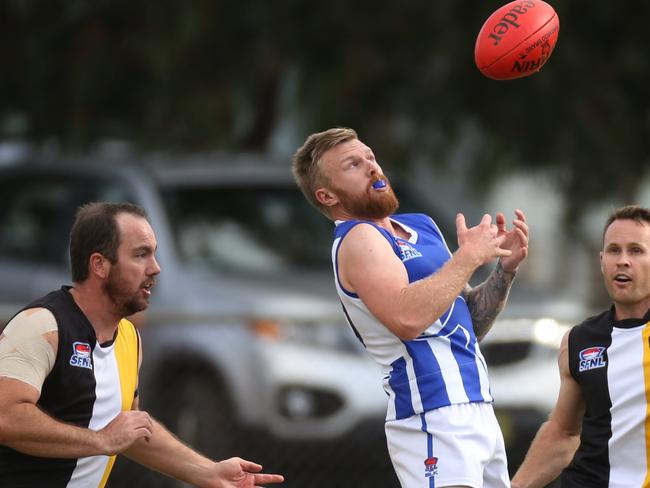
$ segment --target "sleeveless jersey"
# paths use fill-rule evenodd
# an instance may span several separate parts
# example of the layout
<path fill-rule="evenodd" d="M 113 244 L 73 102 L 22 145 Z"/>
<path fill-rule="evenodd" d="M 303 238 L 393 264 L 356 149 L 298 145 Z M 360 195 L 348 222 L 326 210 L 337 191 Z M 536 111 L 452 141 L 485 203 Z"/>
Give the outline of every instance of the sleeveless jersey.
<path fill-rule="evenodd" d="M 586 411 L 583 419 L 580 445 L 571 464 L 562 472 L 562 487 L 574 487 L 595 488 L 616 487 L 625 488 L 650 486 L 650 421 L 648 396 L 650 388 L 650 310 L 643 319 L 615 320 L 613 309 L 588 319 L 571 330 L 568 343 L 570 373 L 580 386 L 586 405 Z"/>
<path fill-rule="evenodd" d="M 74 301 L 67 286 L 33 302 L 22 310 L 40 307 L 48 309 L 56 318 L 58 329 L 58 349 L 53 369 L 45 380 L 37 405 L 49 415 L 63 422 L 94 430 L 100 430 L 122 411 L 131 410 L 136 393 L 138 372 L 139 336 L 133 324 L 125 319 L 120 321 L 116 335 L 110 343 L 99 344 L 92 326 Z M 116 456 L 96 456 L 74 459 L 43 458 L 26 455 L 5 446 L 0 446 L 0 486 L 20 488 L 60 487 L 73 488 L 104 487 Z"/>
<path fill-rule="evenodd" d="M 398 214 L 390 218 L 410 234 L 408 241 L 394 236 L 374 223 L 358 220 L 337 222 L 332 250 L 332 255 L 336 286 L 347 320 L 367 350 L 380 366 L 383 373 L 383 386 L 389 398 L 386 420 L 404 419 L 428 411 L 453 404 L 472 402 L 492 402 L 488 379 L 487 366 L 479 348 L 468 308 L 462 296 L 457 297 L 448 310 L 416 339 L 405 341 L 397 337 L 375 317 L 357 295 L 344 289 L 338 277 L 337 253 L 342 241 L 352 228 L 361 223 L 373 225 L 389 242 L 395 254 L 402 262 L 408 274 L 410 283 L 427 277 L 438 271 L 452 256 L 438 227 L 430 217 L 422 214 Z"/>

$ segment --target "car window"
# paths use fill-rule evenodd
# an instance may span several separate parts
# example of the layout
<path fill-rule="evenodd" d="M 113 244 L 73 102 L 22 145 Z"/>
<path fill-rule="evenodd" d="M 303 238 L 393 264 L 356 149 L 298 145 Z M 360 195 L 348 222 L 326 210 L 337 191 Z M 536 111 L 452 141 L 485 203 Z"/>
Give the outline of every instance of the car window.
<path fill-rule="evenodd" d="M 115 201 L 128 199 L 128 192 L 117 183 L 98 178 L 42 175 L 12 176 L 0 180 L 0 192 L 3 196 L 3 204 L 0 208 L 0 257 L 39 263 L 66 264 L 68 257 L 68 235 L 73 222 L 76 209 L 81 204 L 93 201 L 111 200 Z"/>
<path fill-rule="evenodd" d="M 167 189 L 163 191 L 163 200 L 167 208 L 181 259 L 192 264 L 207 265 L 222 270 L 261 272 L 275 272 L 290 267 L 331 267 L 330 250 L 334 225 L 307 204 L 298 189 L 291 187 L 257 186 L 216 188 L 203 186 L 196 188 Z"/>

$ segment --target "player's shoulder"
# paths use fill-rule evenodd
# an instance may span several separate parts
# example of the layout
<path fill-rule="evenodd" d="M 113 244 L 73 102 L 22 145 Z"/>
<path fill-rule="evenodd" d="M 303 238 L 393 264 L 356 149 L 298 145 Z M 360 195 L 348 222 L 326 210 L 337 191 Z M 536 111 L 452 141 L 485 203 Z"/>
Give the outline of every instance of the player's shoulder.
<path fill-rule="evenodd" d="M 594 315 L 590 316 L 585 319 L 581 322 L 574 327 L 576 328 L 586 328 L 595 327 L 603 324 L 607 324 L 611 323 L 611 310 L 606 310 Z"/>
<path fill-rule="evenodd" d="M 373 222 L 365 221 L 354 221 L 354 225 L 350 226 L 345 233 L 340 234 L 335 242 L 337 253 L 340 257 L 347 256 L 352 262 L 372 256 L 383 256 L 389 252 L 393 252 L 396 245 L 394 239 L 389 232 Z"/>
<path fill-rule="evenodd" d="M 581 339 L 590 337 L 593 338 L 595 334 L 599 336 L 610 331 L 612 324 L 611 315 L 611 311 L 607 310 L 600 313 L 588 317 L 571 328 L 568 335 L 571 342 L 575 342 Z"/>
<path fill-rule="evenodd" d="M 366 252 L 369 249 L 386 246 L 392 244 L 393 240 L 390 233 L 382 227 L 370 222 L 364 222 L 362 221 L 350 229 L 342 243 L 342 247 L 353 249 L 358 249 L 362 252 Z"/>
<path fill-rule="evenodd" d="M 381 232 L 381 227 L 372 222 L 364 220 L 350 220 L 346 221 L 338 222 L 335 232 L 335 237 L 342 238 L 349 235 L 358 236 L 374 235 Z"/>
<path fill-rule="evenodd" d="M 44 307 L 33 307 L 24 309 L 19 312 L 8 322 L 2 332 L 8 334 L 14 331 L 20 330 L 24 333 L 38 335 L 49 332 L 54 332 L 58 331 L 58 327 L 56 318 L 50 310 Z"/>

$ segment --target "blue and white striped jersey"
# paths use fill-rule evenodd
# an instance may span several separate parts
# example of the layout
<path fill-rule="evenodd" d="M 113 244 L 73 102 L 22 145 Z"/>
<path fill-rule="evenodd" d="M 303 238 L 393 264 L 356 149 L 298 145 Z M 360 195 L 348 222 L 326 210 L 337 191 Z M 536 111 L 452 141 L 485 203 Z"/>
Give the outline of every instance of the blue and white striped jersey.
<path fill-rule="evenodd" d="M 363 221 L 339 221 L 335 229 L 332 255 L 336 287 L 349 322 L 368 351 L 381 367 L 384 374 L 383 386 L 389 397 L 386 420 L 402 419 L 447 405 L 471 402 L 492 402 L 488 379 L 487 367 L 478 345 L 468 308 L 463 297 L 459 296 L 445 313 L 416 339 L 405 341 L 397 337 L 372 314 L 357 295 L 344 289 L 338 277 L 337 255 L 342 240 L 355 225 L 366 223 L 373 225 L 388 241 L 408 272 L 409 282 L 420 280 L 436 272 L 452 256 L 438 227 L 431 218 L 423 214 L 396 214 L 390 218 L 411 234 L 408 240 L 396 237 L 374 223 Z"/>

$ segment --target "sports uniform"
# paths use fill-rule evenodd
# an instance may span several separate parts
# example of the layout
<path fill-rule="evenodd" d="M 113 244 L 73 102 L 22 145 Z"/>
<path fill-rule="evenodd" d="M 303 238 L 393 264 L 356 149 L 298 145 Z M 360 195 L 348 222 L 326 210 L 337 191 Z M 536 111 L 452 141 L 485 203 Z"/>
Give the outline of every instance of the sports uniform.
<path fill-rule="evenodd" d="M 402 340 L 376 319 L 357 295 L 345 289 L 338 277 L 338 250 L 347 233 L 355 226 L 364 223 L 374 226 L 387 240 L 406 268 L 409 282 L 420 280 L 436 272 L 452 256 L 440 231 L 432 218 L 422 214 L 396 214 L 390 219 L 410 234 L 409 240 L 396 237 L 371 221 L 337 221 L 332 252 L 336 287 L 349 323 L 370 354 L 382 368 L 384 389 L 388 395 L 386 434 L 392 461 L 402 486 L 409 488 L 458 485 L 489 488 L 509 486 L 503 438 L 493 413 L 486 365 L 476 339 L 469 310 L 463 297 L 459 296 L 445 313 L 414 340 Z"/>
<path fill-rule="evenodd" d="M 58 348 L 54 365 L 44 381 L 37 406 L 57 420 L 81 427 L 99 431 L 122 411 L 131 409 L 136 394 L 139 356 L 139 336 L 133 324 L 125 319 L 121 320 L 115 338 L 108 343 L 99 344 L 93 328 L 70 294 L 69 287 L 63 287 L 35 301 L 23 309 L 44 308 L 50 311 L 56 319 L 58 332 Z M 0 445 L 0 486 L 23 487 L 74 488 L 104 487 L 116 456 L 95 456 L 76 459 L 59 459 L 30 456 Z"/>
<path fill-rule="evenodd" d="M 648 394 L 650 390 L 650 311 L 641 319 L 615 320 L 613 309 L 590 318 L 571 330 L 568 341 L 568 357 L 570 373 L 579 385 L 586 405 L 586 411 L 583 419 L 580 445 L 571 463 L 562 474 L 562 486 L 569 488 L 576 487 L 593 488 L 616 487 L 625 488 L 650 486 L 650 422 Z"/>

